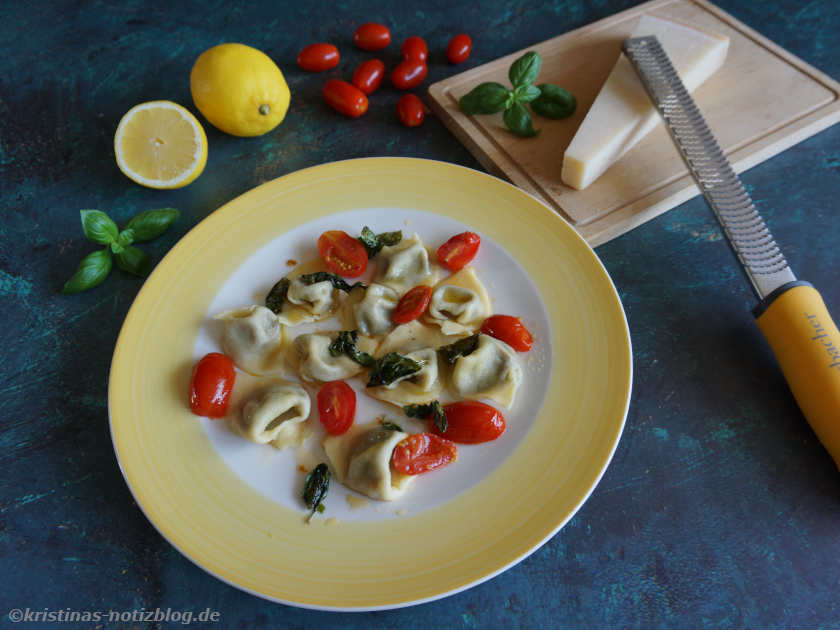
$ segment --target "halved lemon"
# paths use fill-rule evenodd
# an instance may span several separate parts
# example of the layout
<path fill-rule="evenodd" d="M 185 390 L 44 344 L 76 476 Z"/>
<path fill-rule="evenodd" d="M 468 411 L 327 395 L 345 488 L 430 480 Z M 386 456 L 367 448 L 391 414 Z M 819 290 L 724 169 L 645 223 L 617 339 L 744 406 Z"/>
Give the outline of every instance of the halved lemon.
<path fill-rule="evenodd" d="M 170 189 L 183 187 L 195 180 L 203 171 L 207 158 L 207 138 L 201 124 L 187 109 L 171 101 L 151 101 L 134 106 L 122 118 L 115 133 L 114 148 L 118 167 L 128 177 L 139 184 L 156 189 Z"/>

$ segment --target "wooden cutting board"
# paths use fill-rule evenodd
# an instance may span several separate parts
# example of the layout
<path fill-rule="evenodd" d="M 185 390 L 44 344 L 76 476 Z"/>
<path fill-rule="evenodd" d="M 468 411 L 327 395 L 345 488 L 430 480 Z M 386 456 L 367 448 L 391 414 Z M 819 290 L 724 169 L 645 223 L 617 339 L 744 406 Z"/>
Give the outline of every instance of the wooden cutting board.
<path fill-rule="evenodd" d="M 618 58 L 622 41 L 631 34 L 641 14 L 647 13 L 693 25 L 731 38 L 725 65 L 693 93 L 696 101 L 737 172 L 746 170 L 840 120 L 840 84 L 794 56 L 705 0 L 654 0 L 430 85 L 429 103 L 434 112 L 490 172 L 506 178 L 555 209 L 593 246 L 607 241 L 699 194 L 665 128 L 661 124 L 583 192 L 565 186 L 560 179 L 563 153 Z M 573 91 L 579 102 L 574 116 L 556 121 L 534 115 L 535 125 L 543 131 L 535 138 L 519 138 L 504 128 L 501 115 L 467 116 L 458 110 L 458 99 L 482 82 L 495 81 L 508 85 L 507 71 L 511 63 L 529 49 L 538 51 L 544 60 L 538 82 L 554 83 Z"/>

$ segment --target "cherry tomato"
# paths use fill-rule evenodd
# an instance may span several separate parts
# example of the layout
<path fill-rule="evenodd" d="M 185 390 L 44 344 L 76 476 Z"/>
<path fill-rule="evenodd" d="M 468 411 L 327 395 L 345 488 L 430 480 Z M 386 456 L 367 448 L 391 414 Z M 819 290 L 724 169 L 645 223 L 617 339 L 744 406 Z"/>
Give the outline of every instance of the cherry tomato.
<path fill-rule="evenodd" d="M 364 50 L 373 51 L 379 50 L 386 47 L 390 44 L 391 36 L 389 29 L 384 25 L 376 23 L 365 23 L 358 27 L 354 33 L 353 38 L 354 44 L 358 47 Z"/>
<path fill-rule="evenodd" d="M 344 81 L 335 79 L 331 79 L 323 86 L 322 95 L 327 104 L 340 113 L 346 116 L 356 118 L 366 113 L 368 106 L 368 100 L 365 94 L 354 86 Z"/>
<path fill-rule="evenodd" d="M 397 106 L 398 115 L 402 123 L 408 127 L 416 127 L 421 125 L 425 117 L 425 107 L 420 98 L 413 94 L 409 93 L 402 96 L 399 100 Z"/>
<path fill-rule="evenodd" d="M 450 464 L 457 459 L 457 446 L 452 442 L 435 434 L 427 433 L 422 433 L 409 436 L 398 443 L 392 454 L 391 463 L 395 470 L 403 474 L 414 475 L 422 473 Z"/>
<path fill-rule="evenodd" d="M 428 73 L 428 67 L 424 61 L 411 59 L 407 59 L 398 64 L 392 71 L 390 77 L 391 83 L 396 89 L 403 90 L 413 89 L 422 83 Z"/>
<path fill-rule="evenodd" d="M 467 34 L 458 34 L 451 39 L 446 50 L 446 55 L 451 64 L 457 64 L 466 60 L 470 55 L 472 47 L 472 40 Z"/>
<path fill-rule="evenodd" d="M 495 408 L 482 402 L 471 400 L 467 400 L 448 404 L 443 407 L 447 417 L 448 425 L 447 431 L 442 433 L 432 424 L 432 432 L 456 443 L 467 444 L 486 442 L 494 440 L 504 433 L 506 426 L 503 415 Z"/>
<path fill-rule="evenodd" d="M 320 420 L 329 434 L 338 435 L 345 433 L 351 426 L 354 420 L 356 407 L 356 395 L 353 389 L 343 381 L 332 381 L 324 384 L 317 394 L 317 404 Z"/>
<path fill-rule="evenodd" d="M 409 36 L 403 43 L 401 47 L 401 55 L 404 60 L 414 60 L 421 61 L 425 63 L 428 57 L 428 47 L 425 41 L 420 36 Z"/>
<path fill-rule="evenodd" d="M 417 285 L 402 296 L 393 312 L 392 321 L 396 324 L 404 324 L 416 319 L 423 314 L 428 306 L 431 298 L 432 292 L 431 287 L 424 285 Z"/>
<path fill-rule="evenodd" d="M 478 250 L 480 243 L 480 239 L 479 235 L 471 232 L 465 232 L 453 236 L 437 249 L 437 255 L 438 261 L 451 271 L 455 272 L 461 269 L 469 263 L 475 256 Z"/>
<path fill-rule="evenodd" d="M 371 94 L 379 88 L 385 76 L 385 66 L 383 62 L 378 59 L 370 59 L 361 63 L 356 69 L 353 75 L 352 84 L 361 91 L 366 94 Z"/>
<path fill-rule="evenodd" d="M 481 332 L 487 334 L 504 342 L 519 352 L 524 352 L 530 350 L 533 344 L 533 338 L 531 334 L 521 322 L 519 318 L 507 315 L 493 315 L 485 320 L 480 328 Z"/>
<path fill-rule="evenodd" d="M 193 370 L 190 385 L 190 406 L 193 413 L 197 415 L 209 417 L 221 417 L 226 414 L 235 380 L 235 373 L 233 361 L 226 355 L 219 353 L 210 353 L 197 362 Z"/>
<path fill-rule="evenodd" d="M 297 63 L 302 69 L 313 72 L 319 72 L 333 68 L 339 64 L 340 56 L 337 47 L 332 44 L 326 43 L 314 43 L 303 48 L 297 56 Z"/>
<path fill-rule="evenodd" d="M 334 230 L 325 232 L 318 239 L 318 249 L 323 260 L 332 271 L 344 277 L 356 277 L 362 275 L 366 269 L 368 260 L 367 251 L 360 242 L 343 231 Z"/>

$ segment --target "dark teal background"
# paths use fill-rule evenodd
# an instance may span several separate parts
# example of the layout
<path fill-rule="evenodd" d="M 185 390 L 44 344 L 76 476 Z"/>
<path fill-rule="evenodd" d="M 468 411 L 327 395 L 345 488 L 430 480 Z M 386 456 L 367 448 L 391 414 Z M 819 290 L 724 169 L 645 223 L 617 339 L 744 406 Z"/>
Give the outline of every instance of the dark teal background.
<path fill-rule="evenodd" d="M 58 610 L 218 610 L 222 628 L 840 628 L 840 476 L 803 419 L 749 313 L 755 301 L 703 200 L 696 199 L 597 249 L 624 301 L 634 344 L 634 390 L 626 427 L 613 461 L 591 497 L 566 527 L 525 561 L 487 583 L 446 599 L 403 610 L 357 614 L 312 612 L 266 602 L 215 580 L 174 550 L 142 516 L 120 474 L 110 440 L 106 402 L 108 370 L 118 331 L 142 281 L 116 271 L 96 290 L 67 298 L 57 292 L 90 247 L 81 234 L 78 209 L 101 208 L 122 223 L 142 209 L 174 205 L 183 213 L 176 226 L 145 248 L 157 262 L 184 233 L 215 209 L 253 186 L 295 170 L 333 160 L 380 155 L 416 156 L 481 167 L 433 116 L 419 129 L 403 128 L 395 115 L 398 94 L 388 87 L 373 95 L 370 113 L 355 122 L 335 115 L 318 95 L 327 76 L 347 77 L 366 54 L 351 47 L 354 26 L 371 19 L 390 25 L 395 39 L 384 59 L 393 66 L 400 40 L 413 33 L 426 37 L 433 55 L 427 84 L 637 4 L 620 0 L 450 2 L 202 3 L 85 2 L 0 2 L 0 345 L 2 356 L 0 451 L 0 627 L 10 627 L 9 609 Z M 211 150 L 205 174 L 184 190 L 167 192 L 142 188 L 123 177 L 114 163 L 112 140 L 118 120 L 133 104 L 167 98 L 192 108 L 188 78 L 192 62 L 206 47 L 239 40 L 264 50 L 283 68 L 294 96 L 287 119 L 276 131 L 255 140 L 226 136 L 205 123 Z M 816 284 L 836 318 L 840 318 L 840 127 L 832 127 L 745 173 L 743 179 L 798 276 Z M 720 7 L 831 76 L 840 77 L 840 2 L 720 2 Z M 344 56 L 340 67 L 326 75 L 305 74 L 294 65 L 295 53 L 309 42 L 335 41 Z M 474 55 L 456 70 L 442 60 L 448 37 L 463 30 L 474 37 Z M 77 627 L 73 624 L 18 624 L 22 627 Z M 118 627 L 144 628 L 155 624 L 125 623 Z"/>

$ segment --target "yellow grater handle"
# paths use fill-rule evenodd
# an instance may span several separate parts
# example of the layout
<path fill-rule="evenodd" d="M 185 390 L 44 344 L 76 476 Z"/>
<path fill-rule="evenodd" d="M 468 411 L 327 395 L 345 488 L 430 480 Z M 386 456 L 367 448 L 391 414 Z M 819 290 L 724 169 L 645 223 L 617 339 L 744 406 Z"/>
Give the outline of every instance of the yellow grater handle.
<path fill-rule="evenodd" d="M 840 332 L 831 317 L 818 291 L 805 282 L 792 282 L 782 287 L 761 304 L 756 315 L 757 325 L 769 343 L 782 369 L 784 375 L 801 410 L 819 439 L 840 469 Z"/>

